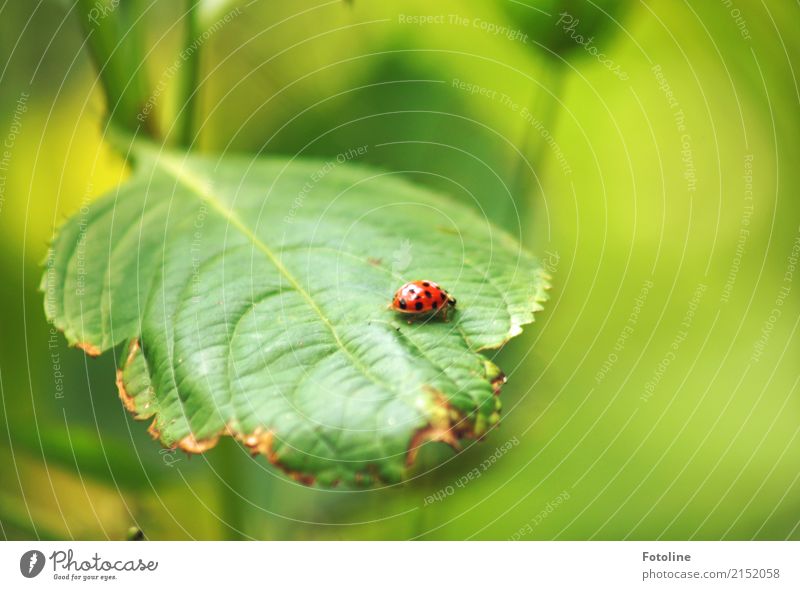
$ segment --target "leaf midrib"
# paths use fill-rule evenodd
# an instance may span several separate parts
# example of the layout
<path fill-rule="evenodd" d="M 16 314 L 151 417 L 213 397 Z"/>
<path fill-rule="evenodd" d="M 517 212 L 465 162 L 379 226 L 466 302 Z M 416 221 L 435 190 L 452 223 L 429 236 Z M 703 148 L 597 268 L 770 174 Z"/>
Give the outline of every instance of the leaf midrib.
<path fill-rule="evenodd" d="M 216 195 L 207 188 L 207 184 L 169 155 L 162 155 L 155 160 L 156 165 L 186 188 L 199 199 L 209 205 L 219 214 L 244 235 L 265 255 L 296 292 L 300 295 L 317 315 L 329 331 L 334 339 L 338 348 L 349 358 L 353 365 L 369 379 L 381 386 L 402 396 L 400 391 L 390 383 L 376 376 L 352 353 L 341 339 L 336 329 L 311 296 L 267 244 L 262 241 L 247 225 L 242 222 L 234 212 L 222 204 Z"/>

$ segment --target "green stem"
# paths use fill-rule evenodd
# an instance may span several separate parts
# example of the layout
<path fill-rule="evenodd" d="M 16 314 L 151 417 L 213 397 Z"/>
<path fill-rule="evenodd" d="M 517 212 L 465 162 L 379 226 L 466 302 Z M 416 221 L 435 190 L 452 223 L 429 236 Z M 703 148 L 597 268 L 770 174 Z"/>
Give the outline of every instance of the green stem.
<path fill-rule="evenodd" d="M 214 467 L 220 479 L 217 488 L 221 516 L 225 524 L 225 533 L 228 540 L 241 540 L 245 538 L 245 515 L 247 508 L 244 501 L 237 493 L 243 486 L 241 459 L 244 451 L 234 440 L 223 440 L 217 448 L 218 457 Z"/>
<path fill-rule="evenodd" d="M 189 148 L 194 142 L 194 123 L 197 113 L 198 86 L 200 74 L 200 46 L 194 46 L 201 33 L 200 28 L 200 12 L 199 8 L 200 0 L 186 0 L 187 4 L 184 46 L 185 61 L 180 70 L 180 74 L 177 111 L 176 130 L 178 143 L 184 147 Z"/>
<path fill-rule="evenodd" d="M 521 140 L 517 144 L 525 159 L 518 157 L 511 175 L 510 187 L 511 193 L 516 200 L 518 213 L 521 218 L 525 220 L 538 190 L 536 177 L 532 173 L 528 164 L 541 175 L 548 141 L 526 121 Z M 562 66 L 556 66 L 553 72 L 545 68 L 545 72 L 550 71 L 550 75 L 545 76 L 546 89 L 536 87 L 530 100 L 529 110 L 541 123 L 544 129 L 551 133 L 557 121 L 560 105 L 558 101 L 566 79 L 567 69 Z"/>
<path fill-rule="evenodd" d="M 114 5 L 108 0 L 78 0 L 77 11 L 80 23 L 86 37 L 90 54 L 97 67 L 110 112 L 110 121 L 131 132 L 138 132 L 140 128 L 149 129 L 141 115 L 143 107 L 147 99 L 148 88 L 145 71 L 144 56 L 144 15 L 150 6 L 140 1 L 130 1 Z"/>

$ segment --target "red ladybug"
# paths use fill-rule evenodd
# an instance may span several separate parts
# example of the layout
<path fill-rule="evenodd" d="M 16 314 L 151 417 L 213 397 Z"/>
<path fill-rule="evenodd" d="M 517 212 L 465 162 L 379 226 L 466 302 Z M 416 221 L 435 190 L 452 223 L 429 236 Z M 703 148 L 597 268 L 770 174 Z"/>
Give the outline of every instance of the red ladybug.
<path fill-rule="evenodd" d="M 433 315 L 439 313 L 446 322 L 449 307 L 455 307 L 457 300 L 435 282 L 425 280 L 408 282 L 398 289 L 394 296 L 390 307 L 397 312 L 414 315 Z"/>

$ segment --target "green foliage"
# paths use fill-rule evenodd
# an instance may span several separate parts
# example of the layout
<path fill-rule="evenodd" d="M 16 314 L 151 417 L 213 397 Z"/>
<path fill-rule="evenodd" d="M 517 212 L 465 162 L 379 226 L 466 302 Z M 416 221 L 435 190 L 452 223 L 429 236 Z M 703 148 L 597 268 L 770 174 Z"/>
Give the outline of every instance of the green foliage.
<path fill-rule="evenodd" d="M 112 353 L 95 360 L 67 346 L 41 313 L 40 268 L 55 226 L 125 178 L 121 160 L 111 151 L 104 133 L 106 116 L 122 127 L 121 108 L 97 80 L 103 61 L 92 63 L 71 2 L 6 2 L 0 20 L 0 47 L 5 63 L 0 99 L 8 114 L 3 136 L 15 123 L 22 90 L 30 94 L 0 194 L 0 273 L 0 384 L 4 486 L 0 492 L 0 530 L 8 539 L 122 539 L 135 524 L 151 539 L 508 539 L 534 527 L 524 539 L 798 539 L 800 438 L 797 434 L 798 274 L 758 364 L 748 363 L 781 292 L 797 230 L 800 168 L 789 165 L 800 157 L 796 83 L 800 38 L 795 32 L 800 6 L 788 2 L 738 3 L 507 2 L 269 2 L 200 2 L 203 33 L 233 10 L 234 19 L 203 39 L 195 118 L 180 116 L 189 61 L 171 75 L 185 40 L 186 2 L 124 0 L 146 8 L 147 37 L 138 49 L 117 37 L 115 58 L 141 53 L 118 87 L 146 99 L 129 78 L 144 60 L 151 86 L 164 85 L 148 121 L 168 145 L 179 145 L 189 122 L 194 147 L 214 153 L 240 151 L 330 158 L 350 146 L 369 146 L 360 162 L 403 173 L 472 206 L 546 259 L 558 286 L 543 318 L 491 358 L 507 372 L 501 427 L 454 457 L 443 444 L 423 450 L 408 485 L 346 491 L 296 485 L 227 436 L 203 457 L 160 448 L 117 402 Z M 697 193 L 688 196 L 681 137 L 671 109 L 652 67 L 659 65 L 686 118 L 697 175 Z M 694 292 L 700 282 L 708 286 L 689 332 L 654 394 L 643 402 L 641 393 L 674 345 Z M 401 25 L 398 15 L 459 14 L 470 24 Z M 742 254 L 746 160 L 753 155 L 753 212 Z M 456 483 L 515 437 L 521 443 L 462 489 Z M 578 41 L 583 37 L 631 76 L 622 82 Z M 478 20 L 528 33 L 527 44 L 475 26 Z M 454 86 L 455 79 L 497 92 L 495 100 Z M 720 301 L 734 263 L 741 262 L 728 300 Z M 557 22 L 563 10 L 581 21 L 570 32 Z M 425 501 L 450 484 L 456 492 L 439 503 Z M 533 526 L 566 490 L 570 499 Z M 106 26 L 129 13 L 113 10 L 100 24 Z M 637 301 L 648 280 L 654 285 L 641 309 Z M 56 365 L 63 374 L 63 387 L 54 384 Z M 526 106 L 537 126 L 520 114 Z M 518 108 L 499 100 L 504 93 Z"/>
<path fill-rule="evenodd" d="M 117 380 L 121 398 L 138 419 L 155 419 L 149 430 L 167 446 L 200 453 L 215 445 L 222 434 L 229 434 L 307 484 L 398 482 L 425 441 L 444 441 L 457 448 L 459 439 L 479 437 L 498 421 L 501 372 L 478 351 L 500 347 L 529 323 L 545 298 L 546 278 L 538 263 L 511 238 L 466 207 L 394 176 L 345 162 L 346 155 L 328 162 L 237 157 L 218 158 L 157 153 L 153 148 L 138 145 L 136 173 L 129 182 L 68 221 L 56 238 L 43 281 L 48 318 L 76 345 L 93 355 L 128 341 Z M 458 310 L 450 323 L 435 318 L 409 323 L 387 308 L 392 292 L 406 280 L 425 278 L 442 283 L 458 298 Z"/>

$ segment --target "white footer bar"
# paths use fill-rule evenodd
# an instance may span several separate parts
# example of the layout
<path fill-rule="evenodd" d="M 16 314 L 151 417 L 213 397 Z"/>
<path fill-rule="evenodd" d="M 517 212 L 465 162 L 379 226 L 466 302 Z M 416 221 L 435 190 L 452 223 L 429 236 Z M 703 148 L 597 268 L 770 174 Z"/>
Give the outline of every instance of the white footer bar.
<path fill-rule="evenodd" d="M 417 588 L 500 589 L 513 588 L 573 589 L 594 588 L 683 588 L 800 589 L 800 542 L 367 542 L 337 543 L 309 542 L 0 542 L 0 588 L 92 587 L 97 588 L 162 588 L 169 584 L 197 584 L 201 587 L 299 588 L 407 590 Z"/>

